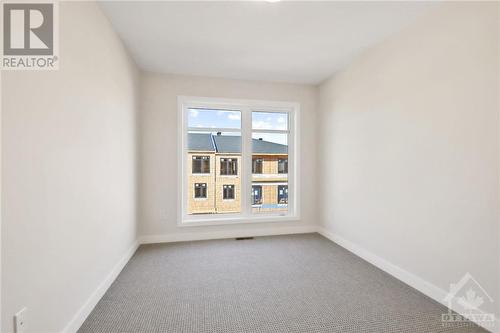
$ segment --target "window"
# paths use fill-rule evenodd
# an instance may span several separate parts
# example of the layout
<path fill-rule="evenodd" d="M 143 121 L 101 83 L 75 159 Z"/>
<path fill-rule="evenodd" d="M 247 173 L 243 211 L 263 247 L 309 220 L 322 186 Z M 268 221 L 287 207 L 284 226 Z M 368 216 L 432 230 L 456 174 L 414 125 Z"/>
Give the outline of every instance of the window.
<path fill-rule="evenodd" d="M 221 158 L 220 161 L 220 174 L 223 175 L 237 175 L 237 159 L 227 158 Z"/>
<path fill-rule="evenodd" d="M 288 172 L 288 159 L 278 159 L 278 173 L 281 174 L 287 174 Z"/>
<path fill-rule="evenodd" d="M 183 153 L 192 156 L 192 173 L 180 176 L 183 182 L 182 190 L 183 202 L 183 220 L 188 216 L 192 218 L 202 218 L 211 214 L 236 214 L 241 213 L 242 204 L 240 198 L 235 199 L 234 188 L 241 185 L 241 178 L 238 171 L 242 153 L 241 122 L 241 111 L 233 109 L 227 109 L 208 106 L 193 105 L 183 110 Z M 196 197 L 188 195 L 185 189 L 195 183 L 206 183 L 206 191 L 213 200 L 195 200 Z M 232 200 L 223 204 L 221 198 L 232 198 Z M 232 189 L 225 190 L 222 185 L 233 185 Z M 185 173 L 189 171 L 183 165 L 180 169 Z M 226 176 L 232 176 L 229 184 Z"/>
<path fill-rule="evenodd" d="M 278 199 L 277 197 L 278 204 L 287 204 L 288 202 L 288 186 L 284 185 L 279 185 L 278 188 L 277 193 L 278 191 Z"/>
<path fill-rule="evenodd" d="M 287 176 L 288 170 L 287 163 L 289 152 L 289 142 L 291 138 L 290 125 L 290 112 L 253 111 L 252 114 L 252 137 L 253 141 L 252 150 L 253 158 L 258 158 L 258 155 L 265 154 L 265 158 L 270 165 L 269 170 L 265 175 L 253 177 L 252 185 L 261 185 L 262 191 L 261 197 L 265 198 L 265 202 L 258 207 L 252 206 L 252 213 L 261 215 L 270 214 L 281 214 L 285 215 L 289 213 L 288 201 L 280 200 L 277 195 L 277 186 L 289 181 Z"/>
<path fill-rule="evenodd" d="M 254 185 L 253 187 L 252 185 L 252 205 L 261 205 L 262 203 L 262 186 L 258 185 Z"/>
<path fill-rule="evenodd" d="M 262 174 L 263 172 L 263 159 L 261 158 L 254 158 L 252 162 L 252 173 L 255 174 Z"/>
<path fill-rule="evenodd" d="M 233 185 L 223 185 L 223 199 L 226 200 L 230 200 L 235 199 L 235 186 Z"/>
<path fill-rule="evenodd" d="M 299 107 L 296 103 L 234 100 L 194 97 L 179 97 L 180 126 L 181 132 L 179 164 L 180 211 L 182 224 L 204 225 L 230 223 L 251 223 L 257 221 L 273 221 L 294 220 L 298 218 L 298 166 L 299 156 L 297 131 L 299 116 Z"/>
<path fill-rule="evenodd" d="M 195 183 L 194 188 L 194 197 L 198 199 L 205 198 L 207 198 L 207 184 L 205 183 Z"/>
<path fill-rule="evenodd" d="M 208 156 L 193 156 L 192 161 L 192 173 L 195 174 L 201 174 L 210 173 L 210 157 Z"/>

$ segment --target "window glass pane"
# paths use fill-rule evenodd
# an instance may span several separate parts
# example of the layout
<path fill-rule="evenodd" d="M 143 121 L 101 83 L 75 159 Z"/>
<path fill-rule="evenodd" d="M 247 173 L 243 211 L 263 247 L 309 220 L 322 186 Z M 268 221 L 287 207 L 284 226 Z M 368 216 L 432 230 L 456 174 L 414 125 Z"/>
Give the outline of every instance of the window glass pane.
<path fill-rule="evenodd" d="M 252 112 L 252 129 L 267 130 L 265 129 L 274 130 L 288 130 L 288 113 L 266 112 Z"/>
<path fill-rule="evenodd" d="M 252 188 L 252 206 L 262 205 L 262 186 L 258 185 L 253 185 Z"/>
<path fill-rule="evenodd" d="M 237 175 L 238 173 L 238 159 L 236 158 L 220 158 L 220 175 Z"/>
<path fill-rule="evenodd" d="M 186 152 L 188 162 L 186 166 L 188 189 L 186 206 L 188 215 L 199 214 L 214 214 L 237 213 L 241 212 L 241 198 L 240 194 L 241 184 L 241 132 L 208 132 L 188 131 L 187 136 Z"/>
<path fill-rule="evenodd" d="M 252 173 L 255 174 L 262 174 L 263 168 L 263 160 L 262 158 L 254 157 L 252 161 Z"/>
<path fill-rule="evenodd" d="M 285 194 L 283 188 L 288 186 L 288 134 L 274 133 L 259 133 L 252 133 L 252 191 L 251 196 L 253 213 L 263 213 L 286 214 L 288 210 L 287 189 L 286 192 L 286 199 L 282 198 Z"/>
<path fill-rule="evenodd" d="M 288 202 L 288 186 L 286 185 L 279 185 L 277 191 L 278 195 L 277 200 L 279 204 L 287 204 Z"/>
<path fill-rule="evenodd" d="M 234 192 L 235 186 L 233 185 L 223 185 L 223 199 L 226 200 L 230 200 L 235 198 L 235 190 Z"/>
<path fill-rule="evenodd" d="M 283 174 L 287 174 L 288 172 L 288 159 L 286 158 L 280 158 L 282 159 L 278 159 L 278 173 Z"/>
<path fill-rule="evenodd" d="M 205 173 L 210 173 L 210 156 L 206 156 L 194 155 L 192 157 L 192 173 L 200 174 Z"/>
<path fill-rule="evenodd" d="M 218 128 L 222 129 L 227 128 L 241 129 L 241 112 L 237 111 L 217 110 L 207 109 L 189 108 L 188 111 L 188 127 L 193 128 Z"/>
<path fill-rule="evenodd" d="M 207 198 L 207 188 L 206 190 L 207 184 L 205 183 L 195 183 L 195 198 Z"/>

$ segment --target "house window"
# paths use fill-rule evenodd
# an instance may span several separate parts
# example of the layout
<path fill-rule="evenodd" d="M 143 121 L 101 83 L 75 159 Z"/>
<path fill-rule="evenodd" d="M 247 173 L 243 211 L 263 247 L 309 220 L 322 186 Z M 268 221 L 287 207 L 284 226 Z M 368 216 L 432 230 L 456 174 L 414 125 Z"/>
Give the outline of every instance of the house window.
<path fill-rule="evenodd" d="M 288 186 L 286 185 L 279 185 L 277 190 L 278 194 L 278 199 L 277 197 L 278 204 L 287 204 L 288 202 Z"/>
<path fill-rule="evenodd" d="M 277 165 L 277 174 L 288 174 L 288 157 L 292 152 L 290 143 L 293 143 L 294 137 L 291 127 L 291 121 L 293 118 L 293 112 L 280 112 L 254 111 L 252 114 L 252 147 L 253 158 L 257 158 L 264 154 Z M 264 179 L 267 185 L 262 188 L 262 196 L 268 198 L 265 205 L 260 206 L 252 205 L 252 214 L 267 214 L 287 215 L 294 211 L 288 205 L 288 201 L 281 198 L 277 200 L 272 198 L 276 196 L 277 183 L 283 184 L 283 176 L 274 175 L 270 173 L 264 176 L 253 179 L 253 185 L 260 185 Z M 287 177 L 286 184 L 294 180 Z"/>
<path fill-rule="evenodd" d="M 262 174 L 263 172 L 263 159 L 261 158 L 254 158 L 252 162 L 252 173 L 255 174 Z"/>
<path fill-rule="evenodd" d="M 262 203 L 262 186 L 257 185 L 253 185 L 255 186 L 252 186 L 252 205 L 261 205 Z"/>
<path fill-rule="evenodd" d="M 233 185 L 223 185 L 223 199 L 226 200 L 231 200 L 235 199 L 235 186 Z"/>
<path fill-rule="evenodd" d="M 288 172 L 288 159 L 278 159 L 278 173 L 281 174 L 287 174 Z"/>
<path fill-rule="evenodd" d="M 220 174 L 223 175 L 237 175 L 237 159 L 235 158 L 221 158 L 220 161 Z"/>
<path fill-rule="evenodd" d="M 195 183 L 194 188 L 194 198 L 198 199 L 207 198 L 207 184 L 205 183 Z"/>
<path fill-rule="evenodd" d="M 228 223 L 252 223 L 256 221 L 280 221 L 297 218 L 298 213 L 298 179 L 294 176 L 300 174 L 297 163 L 300 159 L 298 148 L 298 133 L 295 129 L 299 127 L 299 105 L 295 103 L 191 97 L 179 97 L 180 156 L 178 161 L 179 167 L 181 224 L 206 225 Z M 195 199 L 209 199 L 208 193 L 213 200 L 196 201 Z M 279 187 L 282 193 L 277 193 Z"/>
<path fill-rule="evenodd" d="M 210 173 L 210 157 L 208 156 L 193 156 L 192 161 L 192 173 L 195 174 L 206 174 Z"/>

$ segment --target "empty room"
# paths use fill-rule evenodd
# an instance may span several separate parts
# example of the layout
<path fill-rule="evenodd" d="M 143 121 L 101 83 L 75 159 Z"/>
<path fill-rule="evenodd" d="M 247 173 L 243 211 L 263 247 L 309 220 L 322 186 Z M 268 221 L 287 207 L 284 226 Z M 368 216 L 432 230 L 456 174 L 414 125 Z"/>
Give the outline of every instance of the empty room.
<path fill-rule="evenodd" d="M 99 1 L 5 0 L 0 3 L 1 160 L 0 333 L 500 333 L 500 1 L 302 1 L 280 0 L 224 1 Z"/>

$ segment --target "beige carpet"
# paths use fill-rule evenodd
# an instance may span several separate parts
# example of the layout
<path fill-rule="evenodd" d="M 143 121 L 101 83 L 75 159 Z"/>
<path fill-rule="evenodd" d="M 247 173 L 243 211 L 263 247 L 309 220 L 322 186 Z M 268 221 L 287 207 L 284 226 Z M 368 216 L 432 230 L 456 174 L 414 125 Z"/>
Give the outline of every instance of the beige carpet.
<path fill-rule="evenodd" d="M 291 332 L 388 333 L 487 332 L 471 324 L 460 327 L 442 327 L 441 314 L 447 310 L 439 304 L 321 236 L 317 234 L 261 237 L 250 240 L 220 240 L 150 245 L 141 246 L 80 329 L 79 333 L 92 332 L 194 332 L 198 333 L 233 332 Z"/>

